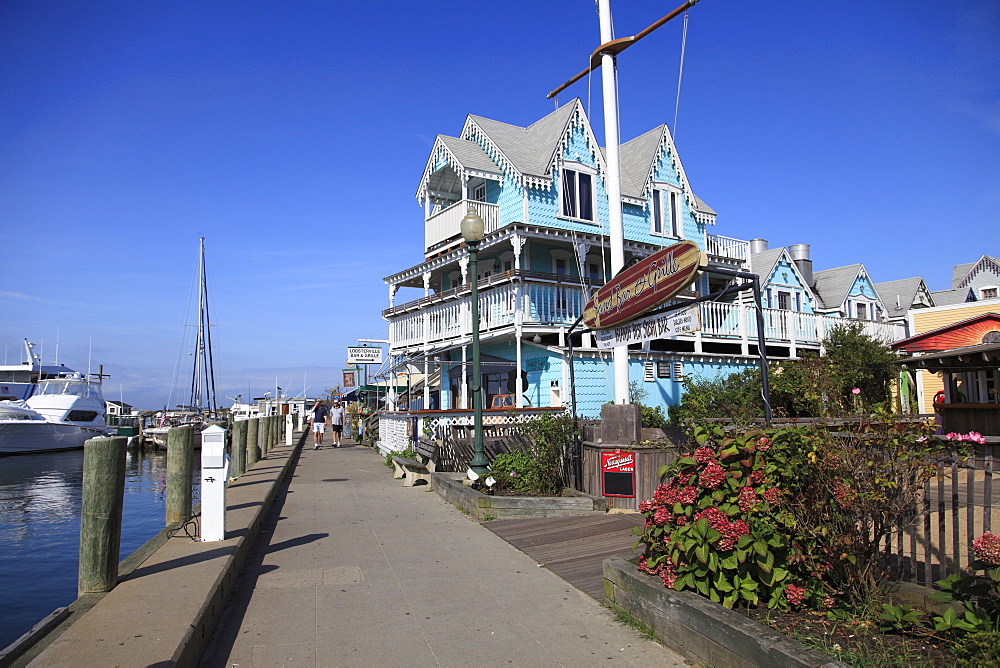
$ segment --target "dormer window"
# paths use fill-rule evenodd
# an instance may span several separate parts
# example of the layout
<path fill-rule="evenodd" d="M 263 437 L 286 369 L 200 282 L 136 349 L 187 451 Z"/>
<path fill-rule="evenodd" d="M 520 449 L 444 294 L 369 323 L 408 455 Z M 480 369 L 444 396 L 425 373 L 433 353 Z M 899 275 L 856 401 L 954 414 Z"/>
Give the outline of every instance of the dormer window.
<path fill-rule="evenodd" d="M 680 200 L 678 191 L 666 186 L 662 186 L 652 189 L 652 216 L 650 233 L 657 236 L 667 236 L 680 239 L 680 213 L 679 204 Z"/>
<path fill-rule="evenodd" d="M 561 194 L 561 202 L 560 215 L 564 217 L 591 222 L 595 221 L 594 211 L 595 207 L 594 174 L 577 168 L 563 168 L 560 182 Z"/>

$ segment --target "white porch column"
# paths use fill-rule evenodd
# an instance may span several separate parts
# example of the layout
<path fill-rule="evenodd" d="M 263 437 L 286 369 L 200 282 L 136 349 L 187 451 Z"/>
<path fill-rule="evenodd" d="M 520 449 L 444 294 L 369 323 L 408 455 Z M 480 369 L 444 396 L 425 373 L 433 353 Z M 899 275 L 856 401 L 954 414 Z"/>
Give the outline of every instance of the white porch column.
<path fill-rule="evenodd" d="M 522 250 L 526 244 L 524 238 L 516 234 L 511 240 L 514 253 L 514 270 L 520 270 L 521 266 L 521 258 Z"/>
<path fill-rule="evenodd" d="M 430 388 L 429 385 L 429 363 L 428 358 L 430 331 L 430 314 L 428 309 L 423 309 L 423 335 L 424 344 L 423 349 L 424 357 L 423 372 L 424 376 L 423 395 L 423 406 L 424 410 L 429 409 Z M 428 297 L 430 293 L 431 272 L 424 272 L 422 276 L 424 287 L 424 297 Z"/>
<path fill-rule="evenodd" d="M 586 258 L 591 245 L 583 242 L 574 242 L 574 247 L 577 257 L 577 262 L 579 275 L 582 279 L 587 277 L 586 264 Z"/>
<path fill-rule="evenodd" d="M 395 284 L 390 284 L 388 290 L 389 302 L 389 306 L 391 309 L 394 305 L 394 298 L 396 293 L 398 292 L 399 286 Z"/>
<path fill-rule="evenodd" d="M 521 371 L 523 367 L 522 362 L 522 328 L 519 321 L 515 326 L 516 347 L 515 390 L 515 407 L 519 408 L 523 408 L 523 395 L 524 389 L 522 386 L 522 375 Z M 519 314 L 514 317 L 519 318 Z M 519 292 L 520 286 L 517 287 Z"/>
<path fill-rule="evenodd" d="M 462 386 L 460 408 L 464 409 L 468 409 L 468 396 L 469 392 L 468 387 L 468 377 L 466 359 L 467 361 L 467 346 L 463 345 L 461 349 L 462 375 Z"/>

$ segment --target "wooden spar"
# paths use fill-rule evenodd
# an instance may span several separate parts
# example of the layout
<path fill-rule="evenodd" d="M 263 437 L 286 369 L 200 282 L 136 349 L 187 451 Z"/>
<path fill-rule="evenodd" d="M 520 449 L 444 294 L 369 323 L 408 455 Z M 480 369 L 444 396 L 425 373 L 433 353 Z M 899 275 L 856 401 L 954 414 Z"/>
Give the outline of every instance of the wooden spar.
<path fill-rule="evenodd" d="M 591 54 L 589 67 L 585 69 L 547 95 L 545 99 L 551 99 L 601 65 L 601 56 L 605 54 L 616 55 L 679 15 L 697 3 L 700 0 L 690 0 L 652 24 L 636 35 L 612 40 L 600 46 Z"/>

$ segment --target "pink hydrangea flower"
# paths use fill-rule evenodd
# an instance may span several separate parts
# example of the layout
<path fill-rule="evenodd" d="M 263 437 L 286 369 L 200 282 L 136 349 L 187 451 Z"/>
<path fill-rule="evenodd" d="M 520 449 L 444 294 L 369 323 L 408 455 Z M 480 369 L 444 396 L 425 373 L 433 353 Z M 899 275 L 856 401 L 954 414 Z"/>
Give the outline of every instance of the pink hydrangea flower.
<path fill-rule="evenodd" d="M 977 558 L 992 565 L 1000 565 L 1000 537 L 988 531 L 973 541 L 973 548 Z"/>
<path fill-rule="evenodd" d="M 794 606 L 798 606 L 802 604 L 804 600 L 806 592 L 805 588 L 792 584 L 788 584 L 785 590 L 786 599 Z"/>

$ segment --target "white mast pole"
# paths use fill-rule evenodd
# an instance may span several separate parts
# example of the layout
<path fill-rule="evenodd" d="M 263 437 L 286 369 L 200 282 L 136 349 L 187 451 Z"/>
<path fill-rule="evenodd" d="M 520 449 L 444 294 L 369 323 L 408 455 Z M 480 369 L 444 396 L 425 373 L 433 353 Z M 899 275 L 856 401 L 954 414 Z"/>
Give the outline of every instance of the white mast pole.
<path fill-rule="evenodd" d="M 609 225 L 611 272 L 614 276 L 624 268 L 625 260 L 620 178 L 618 107 L 614 56 L 605 52 L 602 56 L 602 84 L 607 162 L 606 187 L 609 203 Z M 628 346 L 615 346 L 613 352 L 614 400 L 616 404 L 629 404 Z M 613 41 L 610 0 L 598 0 L 601 45 Z"/>

